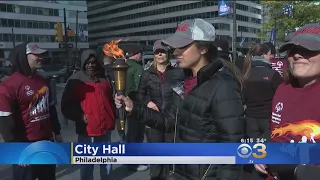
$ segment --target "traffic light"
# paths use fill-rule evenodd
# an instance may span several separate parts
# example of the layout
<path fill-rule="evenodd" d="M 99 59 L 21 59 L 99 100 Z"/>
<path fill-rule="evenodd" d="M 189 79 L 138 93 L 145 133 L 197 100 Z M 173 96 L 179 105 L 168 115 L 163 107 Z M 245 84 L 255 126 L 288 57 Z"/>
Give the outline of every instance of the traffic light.
<path fill-rule="evenodd" d="M 61 23 L 57 23 L 55 26 L 56 33 L 55 36 L 56 34 L 55 40 L 59 42 L 62 42 L 63 40 L 63 35 L 62 24 Z"/>

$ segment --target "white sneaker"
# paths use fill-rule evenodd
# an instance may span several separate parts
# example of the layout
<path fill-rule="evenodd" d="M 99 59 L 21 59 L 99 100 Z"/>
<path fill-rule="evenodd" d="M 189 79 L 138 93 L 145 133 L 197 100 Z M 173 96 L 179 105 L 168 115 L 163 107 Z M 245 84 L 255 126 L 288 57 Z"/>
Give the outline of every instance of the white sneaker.
<path fill-rule="evenodd" d="M 146 165 L 139 165 L 137 168 L 138 173 L 139 172 L 148 170 L 149 167 Z"/>

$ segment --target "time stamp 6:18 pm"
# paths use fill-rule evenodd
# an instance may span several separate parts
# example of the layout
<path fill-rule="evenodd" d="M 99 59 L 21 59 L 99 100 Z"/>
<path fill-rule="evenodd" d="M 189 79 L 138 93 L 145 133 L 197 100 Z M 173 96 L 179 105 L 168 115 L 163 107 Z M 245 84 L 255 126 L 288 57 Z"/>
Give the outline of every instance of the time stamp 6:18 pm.
<path fill-rule="evenodd" d="M 267 140 L 264 138 L 257 138 L 255 139 L 251 138 L 247 138 L 245 139 L 241 139 L 241 143 L 244 143 L 240 145 L 239 146 L 237 150 L 239 157 L 244 158 L 248 158 L 249 162 L 247 163 L 254 163 L 254 159 L 262 159 L 266 157 L 267 155 L 267 148 L 265 144 L 263 143 Z M 252 145 L 250 145 L 248 144 L 251 143 L 256 143 Z"/>

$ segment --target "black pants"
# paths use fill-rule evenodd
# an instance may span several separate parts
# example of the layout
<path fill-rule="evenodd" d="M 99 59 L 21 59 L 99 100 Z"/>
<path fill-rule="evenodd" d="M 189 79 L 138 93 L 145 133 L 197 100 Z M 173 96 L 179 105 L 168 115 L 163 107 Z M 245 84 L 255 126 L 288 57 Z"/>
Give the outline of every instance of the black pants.
<path fill-rule="evenodd" d="M 268 141 L 270 138 L 270 119 L 263 119 L 248 117 L 246 117 L 246 132 L 247 138 L 253 138 L 254 142 L 256 141 L 256 138 L 266 138 Z"/>
<path fill-rule="evenodd" d="M 263 119 L 248 117 L 246 117 L 246 137 L 248 138 L 252 138 L 255 144 L 257 138 L 266 138 L 268 141 L 270 138 L 270 132 L 269 125 L 270 127 L 269 119 Z M 253 165 L 244 165 L 244 171 L 245 171 L 252 174 L 251 175 L 250 180 L 264 180 L 266 179 L 266 175 L 260 173 L 255 170 Z"/>
<path fill-rule="evenodd" d="M 126 122 L 127 127 L 127 131 L 126 135 L 125 140 L 127 143 L 142 143 L 144 140 L 145 129 L 145 125 L 143 124 L 134 117 L 129 117 L 131 116 L 127 117 L 127 124 Z M 138 166 L 136 165 L 127 165 L 129 169 L 134 169 Z"/>
<path fill-rule="evenodd" d="M 168 174 L 167 169 L 168 171 L 168 165 L 150 165 L 150 175 L 152 180 L 164 180 L 167 174 Z M 146 132 L 147 140 L 149 143 L 154 143 L 165 142 L 165 133 L 162 132 L 151 128 L 146 128 Z"/>
<path fill-rule="evenodd" d="M 144 140 L 145 129 L 145 125 L 143 124 L 134 117 L 129 117 L 131 116 L 127 117 L 127 127 L 126 142 L 131 143 L 142 143 Z"/>
<path fill-rule="evenodd" d="M 12 180 L 36 180 L 38 177 L 38 180 L 56 180 L 55 174 L 56 172 L 56 165 L 30 165 L 26 167 L 24 167 L 17 165 L 13 165 L 13 176 Z"/>

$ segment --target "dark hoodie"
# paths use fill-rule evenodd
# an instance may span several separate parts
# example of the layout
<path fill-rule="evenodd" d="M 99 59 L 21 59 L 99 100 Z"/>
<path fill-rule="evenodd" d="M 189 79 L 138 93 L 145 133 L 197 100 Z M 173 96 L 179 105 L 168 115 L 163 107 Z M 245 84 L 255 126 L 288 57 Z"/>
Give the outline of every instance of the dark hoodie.
<path fill-rule="evenodd" d="M 0 86 L 0 132 L 6 142 L 32 142 L 42 140 L 51 140 L 53 136 L 52 131 L 56 134 L 60 134 L 60 126 L 57 115 L 56 109 L 51 97 L 49 83 L 46 79 L 39 75 L 32 73 L 27 60 L 26 49 L 26 42 L 15 47 L 11 52 L 9 56 L 12 66 L 12 75 L 5 80 Z"/>
<path fill-rule="evenodd" d="M 76 125 L 76 130 L 77 134 L 81 134 L 91 136 L 100 136 L 105 134 L 113 130 L 115 125 L 115 109 L 112 94 L 112 89 L 111 84 L 109 80 L 105 75 L 104 70 L 102 63 L 98 58 L 94 50 L 87 50 L 82 53 L 81 58 L 81 69 L 82 70 L 71 76 L 67 83 L 62 97 L 61 104 L 61 109 L 64 116 L 70 120 L 75 121 Z M 97 71 L 91 75 L 85 72 L 85 62 L 88 61 L 91 56 L 95 56 L 98 61 L 97 66 Z M 83 115 L 85 114 L 88 120 L 87 125 L 83 120 Z"/>

